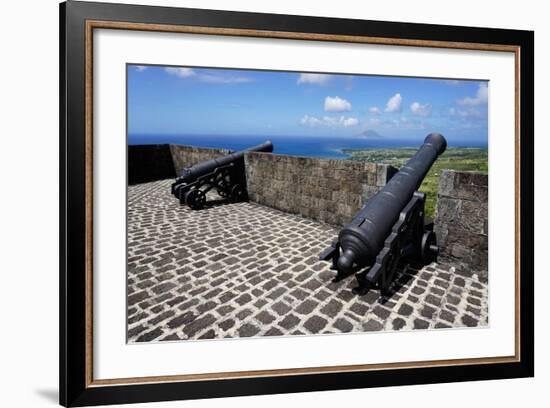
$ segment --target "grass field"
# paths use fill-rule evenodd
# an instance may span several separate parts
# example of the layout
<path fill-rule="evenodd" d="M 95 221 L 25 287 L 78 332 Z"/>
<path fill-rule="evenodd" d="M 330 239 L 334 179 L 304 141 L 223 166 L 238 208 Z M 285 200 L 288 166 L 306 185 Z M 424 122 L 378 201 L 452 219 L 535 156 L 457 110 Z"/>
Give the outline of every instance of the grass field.
<path fill-rule="evenodd" d="M 449 147 L 438 159 L 434 164 L 420 187 L 420 191 L 427 194 L 426 211 L 427 216 L 434 218 L 437 199 L 437 192 L 439 181 L 439 176 L 442 170 L 447 169 L 465 171 L 488 172 L 488 152 L 486 148 L 465 148 Z M 396 148 L 392 149 L 378 148 L 372 149 L 347 149 L 342 152 L 351 155 L 351 160 L 355 160 L 379 163 L 389 164 L 399 169 L 418 149 L 412 148 Z"/>

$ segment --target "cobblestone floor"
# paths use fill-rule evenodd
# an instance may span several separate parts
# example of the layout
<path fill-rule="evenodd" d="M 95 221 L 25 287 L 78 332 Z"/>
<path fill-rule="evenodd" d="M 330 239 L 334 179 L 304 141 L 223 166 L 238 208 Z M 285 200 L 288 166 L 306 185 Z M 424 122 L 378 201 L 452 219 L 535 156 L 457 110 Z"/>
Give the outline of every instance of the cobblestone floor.
<path fill-rule="evenodd" d="M 488 325 L 487 285 L 474 278 L 458 275 L 454 270 L 433 264 L 418 270 L 406 266 L 400 273 L 394 285 L 395 293 L 383 304 L 376 290 L 361 297 L 352 294 L 353 277 L 338 283 L 331 283 L 333 275 L 328 263 L 318 261 L 318 255 L 338 233 L 335 228 L 253 203 L 213 205 L 200 211 L 193 211 L 182 205 L 169 193 L 170 181 L 160 181 L 128 187 L 128 341 L 133 342 L 234 337 L 290 335 L 360 331 L 425 329 Z"/>

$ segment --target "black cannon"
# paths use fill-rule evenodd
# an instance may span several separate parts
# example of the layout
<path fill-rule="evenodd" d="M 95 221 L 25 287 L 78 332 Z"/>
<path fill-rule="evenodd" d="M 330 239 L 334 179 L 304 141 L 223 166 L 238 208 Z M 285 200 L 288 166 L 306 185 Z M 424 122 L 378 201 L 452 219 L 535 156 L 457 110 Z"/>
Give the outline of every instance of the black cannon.
<path fill-rule="evenodd" d="M 338 271 L 334 281 L 338 281 L 355 273 L 358 285 L 352 292 L 361 295 L 365 294 L 372 288 L 380 289 L 381 296 L 388 296 L 391 283 L 399 262 L 409 260 L 428 264 L 436 259 L 438 251 L 435 235 L 430 225 L 425 225 L 424 209 L 425 194 L 416 191 L 436 159 L 445 151 L 447 143 L 443 136 L 433 132 L 427 136 L 424 143 L 414 155 L 390 180 L 385 187 L 368 200 L 364 207 L 358 212 L 350 223 L 343 228 L 331 246 L 321 253 L 320 260 L 333 262 L 331 268 Z"/>
<path fill-rule="evenodd" d="M 223 197 L 233 202 L 243 201 L 247 199 L 246 180 L 244 162 L 244 155 L 246 151 L 267 152 L 272 152 L 274 148 L 270 140 L 263 143 L 245 150 L 232 153 L 222 157 L 213 159 L 198 163 L 190 167 L 184 168 L 180 175 L 171 186 L 172 194 L 179 199 L 181 204 L 186 204 L 193 209 L 200 209 L 206 204 L 206 193 L 215 187 L 218 194 Z"/>

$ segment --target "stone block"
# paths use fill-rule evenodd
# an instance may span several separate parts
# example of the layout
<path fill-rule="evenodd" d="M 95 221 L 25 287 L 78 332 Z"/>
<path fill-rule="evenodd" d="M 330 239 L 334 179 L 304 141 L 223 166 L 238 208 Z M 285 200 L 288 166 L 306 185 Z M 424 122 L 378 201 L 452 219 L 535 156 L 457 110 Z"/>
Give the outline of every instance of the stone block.
<path fill-rule="evenodd" d="M 397 170 L 393 166 L 382 164 L 375 165 L 371 171 L 372 173 L 376 172 L 376 186 L 381 187 L 385 186 L 389 180 Z"/>
<path fill-rule="evenodd" d="M 440 254 L 443 259 L 448 258 L 451 262 L 462 273 L 466 273 L 469 277 L 475 272 L 479 272 L 480 276 L 486 277 L 488 267 L 487 263 L 488 253 L 488 179 L 487 175 L 479 173 L 444 170 L 440 176 L 436 217 L 434 228 L 438 238 L 438 244 L 440 248 Z"/>

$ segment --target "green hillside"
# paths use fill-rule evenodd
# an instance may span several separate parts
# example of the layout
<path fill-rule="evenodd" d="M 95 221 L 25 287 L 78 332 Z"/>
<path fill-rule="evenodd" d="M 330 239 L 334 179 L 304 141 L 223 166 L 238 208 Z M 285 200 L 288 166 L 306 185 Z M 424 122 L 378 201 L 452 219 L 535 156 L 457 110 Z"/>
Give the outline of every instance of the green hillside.
<path fill-rule="evenodd" d="M 437 198 L 437 192 L 440 174 L 443 169 L 447 169 L 465 171 L 488 172 L 488 152 L 486 148 L 464 148 L 448 147 L 444 154 L 439 157 L 432 167 L 421 186 L 419 190 L 427 194 L 426 213 L 429 217 L 434 217 Z M 373 148 L 371 149 L 346 149 L 342 152 L 351 155 L 350 160 L 355 160 L 389 164 L 399 169 L 416 151 L 416 148 L 396 148 L 392 149 L 380 148 Z"/>

